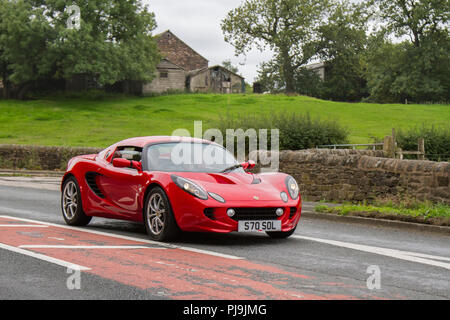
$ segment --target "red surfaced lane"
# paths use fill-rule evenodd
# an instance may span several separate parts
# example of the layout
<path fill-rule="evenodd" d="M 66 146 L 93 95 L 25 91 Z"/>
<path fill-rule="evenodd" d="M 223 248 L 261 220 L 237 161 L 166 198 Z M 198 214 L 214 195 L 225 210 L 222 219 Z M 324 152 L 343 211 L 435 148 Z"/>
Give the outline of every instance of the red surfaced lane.
<path fill-rule="evenodd" d="M 271 265 L 256 263 L 241 259 L 232 259 L 201 252 L 194 252 L 178 248 L 173 248 L 138 240 L 124 239 L 117 236 L 91 233 L 86 230 L 48 225 L 43 228 L 36 228 L 0 226 L 0 243 L 32 251 L 47 256 L 90 268 L 87 272 L 125 284 L 147 290 L 165 297 L 176 299 L 324 299 L 354 299 L 349 295 L 335 295 L 327 293 L 326 286 L 320 291 L 310 289 L 320 284 L 314 277 L 287 271 Z M 11 218 L 0 217 L 0 225 L 13 224 L 19 225 L 25 222 Z M 119 246 L 120 248 L 102 248 L 102 246 Z M 125 248 L 128 246 L 144 246 L 144 248 Z M 26 224 L 40 224 L 37 222 L 26 222 Z M 96 246 L 89 249 L 85 246 Z"/>

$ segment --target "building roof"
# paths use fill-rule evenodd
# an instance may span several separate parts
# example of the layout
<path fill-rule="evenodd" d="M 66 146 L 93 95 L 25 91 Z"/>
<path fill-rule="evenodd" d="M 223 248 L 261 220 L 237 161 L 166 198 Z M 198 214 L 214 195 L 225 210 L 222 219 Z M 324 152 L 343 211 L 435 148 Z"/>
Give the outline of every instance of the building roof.
<path fill-rule="evenodd" d="M 173 63 L 177 65 L 182 67 L 187 70 L 192 70 L 199 67 L 208 66 L 208 60 L 179 38 L 169 30 L 163 32 L 154 36 L 156 40 L 158 48 L 162 55 Z"/>
<path fill-rule="evenodd" d="M 325 67 L 325 63 L 323 62 L 320 62 L 311 64 L 305 66 L 306 69 L 310 69 L 311 70 Z"/>
<path fill-rule="evenodd" d="M 181 70 L 187 71 L 184 68 L 174 63 L 168 59 L 166 58 L 162 58 L 160 62 L 157 66 L 157 68 L 167 69 L 168 67 L 163 65 L 164 63 L 165 62 L 174 66 L 178 69 L 183 69 Z"/>
<path fill-rule="evenodd" d="M 212 69 L 219 68 L 224 70 L 234 75 L 243 79 L 244 79 L 244 77 L 222 66 L 218 65 L 213 65 L 215 66 L 210 66 L 210 67 L 193 70 L 188 73 L 190 76 L 194 76 L 199 74 L 205 71 Z"/>

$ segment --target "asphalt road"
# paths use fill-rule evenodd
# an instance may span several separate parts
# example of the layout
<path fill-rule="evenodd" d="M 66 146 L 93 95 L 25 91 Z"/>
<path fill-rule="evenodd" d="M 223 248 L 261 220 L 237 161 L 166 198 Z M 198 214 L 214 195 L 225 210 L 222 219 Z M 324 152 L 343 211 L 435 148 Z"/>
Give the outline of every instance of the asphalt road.
<path fill-rule="evenodd" d="M 86 228 L 66 228 L 59 209 L 60 193 L 49 188 L 0 186 L 0 300 L 9 299 L 323 299 L 450 299 L 450 237 L 444 235 L 360 224 L 331 222 L 324 220 L 302 218 L 294 236 L 283 240 L 274 240 L 260 233 L 202 234 L 184 234 L 179 241 L 168 246 L 149 241 L 142 225 L 123 221 L 94 218 Z M 75 271 L 60 261 L 87 267 L 85 271 Z"/>

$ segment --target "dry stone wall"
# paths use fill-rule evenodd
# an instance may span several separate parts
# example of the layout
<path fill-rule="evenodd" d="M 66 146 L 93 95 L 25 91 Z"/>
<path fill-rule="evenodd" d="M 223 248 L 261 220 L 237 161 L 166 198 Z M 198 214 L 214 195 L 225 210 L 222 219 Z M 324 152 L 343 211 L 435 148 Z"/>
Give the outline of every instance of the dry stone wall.
<path fill-rule="evenodd" d="M 297 151 L 281 151 L 279 155 L 280 163 L 280 171 L 290 174 L 297 179 L 303 196 L 310 200 L 333 200 L 340 201 L 345 200 L 354 201 L 371 200 L 377 198 L 393 197 L 394 198 L 411 197 L 423 200 L 430 200 L 439 202 L 450 203 L 450 163 L 413 160 L 405 160 L 385 158 L 382 151 L 336 150 L 313 149 Z M 265 156 L 264 152 L 259 152 L 259 156 Z"/>

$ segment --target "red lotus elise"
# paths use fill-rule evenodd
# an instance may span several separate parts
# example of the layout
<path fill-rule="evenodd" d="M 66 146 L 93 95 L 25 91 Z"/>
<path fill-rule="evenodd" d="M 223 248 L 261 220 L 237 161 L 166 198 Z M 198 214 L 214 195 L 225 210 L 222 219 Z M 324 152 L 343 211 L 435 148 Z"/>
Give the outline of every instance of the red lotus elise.
<path fill-rule="evenodd" d="M 225 233 L 233 231 L 243 232 L 264 231 L 272 238 L 284 238 L 290 236 L 295 230 L 301 216 L 301 199 L 298 186 L 294 178 L 282 173 L 267 173 L 255 174 L 245 171 L 255 165 L 252 161 L 239 164 L 231 153 L 219 144 L 202 139 L 162 136 L 132 138 L 116 143 L 97 154 L 77 156 L 70 160 L 61 185 L 61 206 L 63 216 L 67 224 L 79 226 L 88 224 L 93 216 L 143 222 L 150 237 L 155 240 L 162 241 L 174 239 L 180 231 Z"/>

